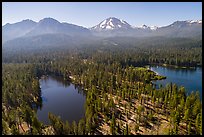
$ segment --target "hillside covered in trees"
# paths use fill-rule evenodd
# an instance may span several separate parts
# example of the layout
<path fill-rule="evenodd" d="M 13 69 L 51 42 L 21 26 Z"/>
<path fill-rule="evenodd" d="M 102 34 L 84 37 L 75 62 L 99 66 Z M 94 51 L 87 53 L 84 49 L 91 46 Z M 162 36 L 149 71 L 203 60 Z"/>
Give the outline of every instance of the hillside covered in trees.
<path fill-rule="evenodd" d="M 49 47 L 40 45 L 24 47 L 17 44 L 12 47 L 3 46 L 2 71 L 2 134 L 38 134 L 42 135 L 49 134 L 65 135 L 70 134 L 76 135 L 105 134 L 135 135 L 142 134 L 163 134 L 176 135 L 180 134 L 197 135 L 202 135 L 202 101 L 201 103 L 199 92 L 193 92 L 187 97 L 185 87 L 178 87 L 175 83 L 170 83 L 163 87 L 155 88 L 151 81 L 166 78 L 157 74 L 143 66 L 152 64 L 167 65 L 181 67 L 194 68 L 202 65 L 202 41 L 185 39 L 166 39 L 162 42 L 160 37 L 149 40 L 136 41 L 128 38 L 111 38 L 104 40 L 97 41 L 90 43 L 85 43 L 84 46 L 79 45 L 75 46 L 56 45 Z M 64 122 L 58 117 L 51 113 L 49 115 L 50 125 L 45 125 L 38 120 L 36 114 L 37 109 L 42 106 L 41 89 L 40 90 L 39 79 L 44 75 L 52 75 L 62 76 L 64 79 L 82 87 L 86 94 L 85 117 L 78 122 Z"/>

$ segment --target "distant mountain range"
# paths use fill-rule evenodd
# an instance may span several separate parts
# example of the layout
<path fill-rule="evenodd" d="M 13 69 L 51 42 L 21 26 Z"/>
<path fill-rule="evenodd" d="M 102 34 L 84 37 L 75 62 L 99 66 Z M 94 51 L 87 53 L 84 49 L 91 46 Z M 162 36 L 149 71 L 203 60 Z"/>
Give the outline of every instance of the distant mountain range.
<path fill-rule="evenodd" d="M 111 17 L 104 20 L 97 25 L 89 29 L 93 32 L 92 33 L 98 36 L 110 37 L 115 36 L 122 36 L 141 37 L 145 37 L 150 36 L 154 37 L 155 36 L 174 37 L 194 37 L 201 36 L 202 34 L 202 20 L 198 20 L 194 21 L 194 20 L 181 21 L 177 21 L 167 26 L 160 27 L 154 26 L 149 26 L 145 25 L 139 26 L 133 26 L 129 24 L 125 21 L 114 17 Z"/>
<path fill-rule="evenodd" d="M 63 22 L 62 23 L 52 18 L 45 18 L 37 22 L 28 19 L 23 21 L 12 24 L 7 23 L 6 25 L 2 26 L 2 33 L 3 45 L 12 45 L 16 43 L 21 44 L 25 42 L 28 45 L 42 44 L 42 43 L 46 44 L 46 42 L 51 44 L 53 43 L 58 44 L 64 42 L 82 42 L 86 39 L 90 40 L 91 39 L 100 39 L 112 37 L 129 37 L 133 38 L 150 37 L 156 37 L 179 38 L 198 38 L 202 39 L 202 20 L 197 20 L 177 21 L 167 26 L 160 27 L 143 25 L 141 26 L 133 26 L 128 23 L 124 20 L 113 17 L 109 17 L 98 24 L 90 28 L 86 28 L 81 26 Z"/>
<path fill-rule="evenodd" d="M 66 23 L 61 23 L 58 21 L 52 18 L 45 18 L 37 22 L 35 22 L 31 20 L 24 20 L 20 22 L 12 24 L 7 24 L 3 26 L 3 33 L 2 31 L 3 37 L 3 42 L 17 38 L 22 37 L 34 36 L 48 34 L 65 34 L 71 36 L 87 36 L 91 34 L 90 30 L 86 28 L 72 24 Z"/>

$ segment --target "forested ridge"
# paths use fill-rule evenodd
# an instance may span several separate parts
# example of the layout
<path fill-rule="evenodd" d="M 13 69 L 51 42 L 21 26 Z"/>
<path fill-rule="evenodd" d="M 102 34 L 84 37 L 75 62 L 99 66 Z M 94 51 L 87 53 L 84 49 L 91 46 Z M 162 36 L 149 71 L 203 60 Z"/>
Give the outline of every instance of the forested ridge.
<path fill-rule="evenodd" d="M 170 46 L 158 45 L 157 46 L 151 45 L 143 47 L 128 45 L 125 48 L 120 45 L 109 44 L 103 45 L 92 45 L 81 47 L 39 48 L 32 50 L 27 49 L 22 50 L 11 48 L 3 48 L 2 71 L 2 134 L 72 134 L 76 135 L 105 134 L 119 134 L 123 135 L 138 134 L 167 134 L 171 135 L 184 134 L 193 134 L 202 135 L 202 101 L 201 103 L 199 92 L 192 92 L 188 97 L 184 87 L 178 87 L 175 83 L 170 83 L 163 87 L 155 88 L 151 81 L 165 78 L 166 77 L 156 75 L 156 73 L 143 66 L 152 64 L 169 65 L 180 67 L 190 67 L 194 68 L 202 65 L 202 46 L 200 42 L 195 42 L 185 45 L 181 45 L 174 44 Z M 64 122 L 58 117 L 49 112 L 50 125 L 45 125 L 38 120 L 36 114 L 37 108 L 42 106 L 41 92 L 39 83 L 39 79 L 44 75 L 52 75 L 62 76 L 64 80 L 69 81 L 83 88 L 86 94 L 85 117 L 77 123 L 74 120 L 71 124 L 68 121 Z"/>

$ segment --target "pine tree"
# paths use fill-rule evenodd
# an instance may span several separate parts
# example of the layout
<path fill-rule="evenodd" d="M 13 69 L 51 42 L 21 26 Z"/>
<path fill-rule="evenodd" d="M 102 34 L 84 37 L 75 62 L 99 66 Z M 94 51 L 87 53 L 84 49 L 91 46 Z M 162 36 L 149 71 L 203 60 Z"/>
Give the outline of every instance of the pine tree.
<path fill-rule="evenodd" d="M 12 124 L 11 127 L 11 134 L 15 135 L 19 135 L 20 134 L 18 128 L 17 130 L 17 126 L 14 124 Z"/>
<path fill-rule="evenodd" d="M 78 124 L 78 134 L 80 135 L 84 135 L 85 133 L 85 127 L 84 129 L 85 125 L 84 119 L 81 119 Z"/>
<path fill-rule="evenodd" d="M 195 123 L 196 129 L 196 134 L 200 134 L 200 128 L 202 124 L 201 117 L 201 113 L 197 114 L 197 115 Z"/>
<path fill-rule="evenodd" d="M 189 109 L 191 107 L 190 96 L 188 96 L 186 100 L 185 106 L 185 110 Z"/>
<path fill-rule="evenodd" d="M 194 103 L 192 104 L 194 104 L 193 107 L 192 114 L 193 118 L 195 118 L 196 119 L 198 112 L 199 114 L 202 107 L 201 104 L 200 99 L 196 99 Z"/>
<path fill-rule="evenodd" d="M 69 135 L 70 133 L 70 126 L 68 121 L 67 120 L 63 127 L 63 134 L 65 135 Z"/>
<path fill-rule="evenodd" d="M 72 124 L 72 128 L 74 135 L 78 135 L 78 129 L 76 121 L 73 121 Z"/>
<path fill-rule="evenodd" d="M 110 128 L 112 136 L 113 135 L 115 135 L 115 129 L 116 125 L 114 113 L 113 112 L 112 116 Z"/>
<path fill-rule="evenodd" d="M 188 108 L 185 112 L 183 119 L 185 120 L 186 124 L 186 130 L 187 128 L 187 124 L 189 119 L 190 113 L 189 115 L 189 110 Z"/>
<path fill-rule="evenodd" d="M 124 135 L 129 135 L 129 131 L 128 124 L 126 124 L 126 127 L 124 131 Z"/>
<path fill-rule="evenodd" d="M 41 130 L 42 125 L 38 120 L 36 116 L 35 115 L 32 119 L 32 123 L 33 133 L 36 134 L 41 134 L 42 130 L 42 128 Z"/>
<path fill-rule="evenodd" d="M 200 135 L 202 135 L 202 116 L 201 114 L 200 121 L 201 121 L 200 128 Z M 201 113 L 202 115 L 202 110 Z"/>
<path fill-rule="evenodd" d="M 2 135 L 8 135 L 9 133 L 9 127 L 7 122 L 3 119 L 2 120 Z"/>
<path fill-rule="evenodd" d="M 191 135 L 191 131 L 192 133 L 191 128 L 191 120 L 188 124 L 188 135 Z"/>
<path fill-rule="evenodd" d="M 48 117 L 51 123 L 51 124 L 53 127 L 55 131 L 55 134 L 59 135 L 63 134 L 63 124 L 59 117 L 56 116 L 51 113 L 48 113 Z"/>
<path fill-rule="evenodd" d="M 86 122 L 86 127 L 85 125 L 86 129 L 86 133 L 89 135 L 91 131 L 92 124 L 91 123 L 91 117 L 87 117 Z"/>

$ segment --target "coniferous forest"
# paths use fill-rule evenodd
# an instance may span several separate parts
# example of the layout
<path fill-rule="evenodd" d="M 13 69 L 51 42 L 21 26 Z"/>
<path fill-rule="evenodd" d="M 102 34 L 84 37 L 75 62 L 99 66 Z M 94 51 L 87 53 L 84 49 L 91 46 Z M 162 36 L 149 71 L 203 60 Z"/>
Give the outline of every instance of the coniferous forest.
<path fill-rule="evenodd" d="M 94 135 L 98 134 L 123 135 L 156 134 L 179 135 L 202 135 L 202 104 L 199 93 L 194 91 L 187 95 L 185 87 L 180 87 L 174 83 L 170 83 L 165 86 L 157 88 L 151 81 L 165 79 L 165 76 L 161 76 L 150 70 L 144 66 L 154 64 L 177 67 L 178 68 L 195 68 L 202 65 L 202 42 L 188 43 L 184 46 L 173 42 L 169 45 L 147 46 L 141 47 L 124 45 L 120 46 L 108 45 L 100 45 L 100 44 L 78 47 L 71 47 L 51 48 L 47 48 L 25 49 L 11 48 L 3 49 L 2 68 L 2 135 L 13 134 L 18 135 L 22 134 L 31 135 Z M 41 76 L 54 75 L 62 77 L 63 79 L 81 87 L 86 95 L 85 112 L 85 117 L 78 122 L 74 121 L 71 123 L 63 121 L 57 116 L 51 113 L 48 114 L 50 124 L 46 125 L 39 121 L 36 114 L 38 108 L 42 106 L 41 90 L 39 80 Z"/>

